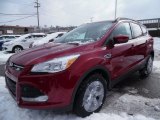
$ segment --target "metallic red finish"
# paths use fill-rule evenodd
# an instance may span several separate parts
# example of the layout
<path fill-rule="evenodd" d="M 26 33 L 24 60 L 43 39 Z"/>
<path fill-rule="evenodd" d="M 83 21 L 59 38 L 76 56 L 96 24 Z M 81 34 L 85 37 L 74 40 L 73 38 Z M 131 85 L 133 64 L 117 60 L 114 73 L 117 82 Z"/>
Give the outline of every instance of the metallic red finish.
<path fill-rule="evenodd" d="M 47 44 L 43 46 L 27 50 L 24 51 L 18 54 L 13 55 L 9 60 L 14 63 L 24 66 L 24 69 L 20 72 L 14 70 L 6 64 L 6 70 L 5 72 L 6 76 L 15 81 L 16 81 L 16 98 L 17 104 L 21 107 L 38 109 L 55 108 L 61 108 L 69 106 L 73 104 L 75 95 L 78 88 L 81 82 L 80 80 L 83 79 L 83 76 L 90 71 L 96 70 L 97 65 L 99 71 L 101 67 L 106 71 L 106 75 L 108 75 L 108 79 L 112 82 L 121 76 L 124 75 L 134 67 L 143 61 L 153 50 L 153 41 L 152 37 L 147 34 L 129 41 L 125 43 L 120 44 L 116 44 L 112 46 L 104 44 L 110 34 L 115 29 L 118 24 L 125 22 L 132 22 L 130 21 L 119 21 L 121 22 L 114 23 L 110 30 L 105 34 L 103 38 L 96 42 L 84 45 L 77 45 L 53 43 Z M 31 74 L 31 70 L 34 65 L 55 58 L 63 56 L 71 55 L 76 53 L 80 54 L 80 57 L 67 69 L 61 72 L 51 74 L 39 74 L 35 75 Z M 26 102 L 21 99 L 20 87 L 24 84 L 28 84 L 38 89 L 50 98 L 47 101 L 42 103 L 40 102 L 33 103 L 31 102 Z"/>

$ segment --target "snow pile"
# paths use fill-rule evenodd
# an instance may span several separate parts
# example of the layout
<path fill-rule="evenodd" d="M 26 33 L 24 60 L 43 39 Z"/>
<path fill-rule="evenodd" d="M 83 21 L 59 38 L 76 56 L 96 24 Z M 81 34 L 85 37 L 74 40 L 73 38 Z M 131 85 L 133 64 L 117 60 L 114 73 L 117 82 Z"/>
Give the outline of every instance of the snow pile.
<path fill-rule="evenodd" d="M 125 94 L 118 98 L 118 100 L 116 100 L 105 107 L 102 111 L 102 112 L 107 113 L 105 112 L 110 113 L 120 113 L 124 112 L 128 114 L 129 115 L 134 116 L 138 114 L 145 115 L 143 116 L 151 117 L 156 119 L 160 119 L 160 99 L 152 99 L 146 98 L 139 96 Z M 106 99 L 106 103 L 107 105 L 107 101 Z"/>
<path fill-rule="evenodd" d="M 160 50 L 160 38 L 155 37 L 154 40 L 154 49 L 159 50 Z"/>
<path fill-rule="evenodd" d="M 159 74 L 160 70 L 160 61 L 154 61 L 153 66 L 154 66 L 153 69 L 154 72 L 158 72 Z"/>
<path fill-rule="evenodd" d="M 8 59 L 11 55 L 12 55 L 14 54 L 3 52 L 5 51 L 0 51 L 0 64 L 5 64 Z"/>
<path fill-rule="evenodd" d="M 16 104 L 16 103 L 10 95 L 8 91 L 5 87 L 4 77 L 0 77 L 0 96 L 1 94 L 0 101 L 0 120 L 12 120 L 13 118 L 16 120 L 45 120 L 72 120 L 154 120 L 160 118 L 160 112 L 158 111 L 160 103 L 160 99 L 149 99 L 138 96 L 135 96 L 126 94 L 117 99 L 111 100 L 114 101 L 110 105 L 104 106 L 100 113 L 95 113 L 85 118 L 81 118 L 76 116 L 72 114 L 55 114 L 53 111 L 49 110 L 31 110 L 19 108 Z M 106 101 L 107 103 L 107 98 Z"/>

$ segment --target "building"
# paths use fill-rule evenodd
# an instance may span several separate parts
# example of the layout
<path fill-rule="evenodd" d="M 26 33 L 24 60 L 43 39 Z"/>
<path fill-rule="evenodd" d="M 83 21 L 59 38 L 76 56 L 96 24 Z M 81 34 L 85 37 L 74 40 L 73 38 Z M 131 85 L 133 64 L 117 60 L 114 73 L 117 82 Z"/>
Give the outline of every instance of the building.
<path fill-rule="evenodd" d="M 21 34 L 30 33 L 34 32 L 34 28 L 33 27 L 29 27 L 15 26 L 9 26 L 4 25 L 0 26 L 0 35 L 3 34 Z"/>

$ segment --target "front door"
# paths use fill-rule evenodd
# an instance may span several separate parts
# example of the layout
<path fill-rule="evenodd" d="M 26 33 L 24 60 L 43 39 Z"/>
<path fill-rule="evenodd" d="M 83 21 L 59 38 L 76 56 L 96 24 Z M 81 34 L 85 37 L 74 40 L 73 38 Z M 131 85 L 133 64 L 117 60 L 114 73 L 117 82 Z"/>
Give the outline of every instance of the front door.
<path fill-rule="evenodd" d="M 115 28 L 110 36 L 110 40 L 114 41 L 113 40 L 113 36 L 114 37 L 118 35 L 127 35 L 129 37 L 129 41 L 126 43 L 114 44 L 113 48 L 111 49 L 111 53 L 112 57 L 111 58 L 112 71 L 111 75 L 112 73 L 112 79 L 115 79 L 124 74 L 130 69 L 130 65 L 133 64 L 133 59 L 132 61 L 133 53 L 133 42 L 130 42 L 132 38 L 131 30 L 130 28 L 130 24 L 127 22 L 123 23 L 121 23 Z"/>

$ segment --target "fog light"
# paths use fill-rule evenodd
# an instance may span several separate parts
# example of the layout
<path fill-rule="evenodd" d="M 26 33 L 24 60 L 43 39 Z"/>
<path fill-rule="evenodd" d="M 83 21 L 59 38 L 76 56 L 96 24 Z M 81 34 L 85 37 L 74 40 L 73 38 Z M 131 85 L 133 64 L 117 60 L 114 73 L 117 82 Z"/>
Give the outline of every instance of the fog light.
<path fill-rule="evenodd" d="M 34 98 L 30 98 L 22 97 L 23 102 L 24 101 L 31 102 L 46 102 L 48 100 L 48 96 L 44 95 L 45 96 L 41 96 Z"/>

